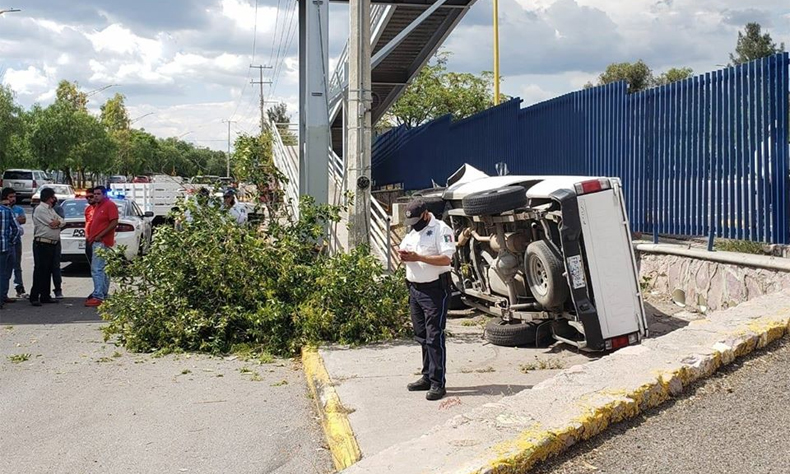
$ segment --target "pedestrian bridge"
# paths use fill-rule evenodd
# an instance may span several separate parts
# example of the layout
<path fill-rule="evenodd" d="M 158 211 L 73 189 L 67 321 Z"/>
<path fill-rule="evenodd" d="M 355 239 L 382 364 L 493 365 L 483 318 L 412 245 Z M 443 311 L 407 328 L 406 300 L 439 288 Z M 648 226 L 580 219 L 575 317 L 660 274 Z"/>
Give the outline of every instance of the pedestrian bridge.
<path fill-rule="evenodd" d="M 315 3 L 316 14 L 307 0 L 300 0 L 300 146 L 297 153 L 283 145 L 275 126 L 271 124 L 270 129 L 274 130 L 274 162 L 290 178 L 285 190 L 286 197 L 294 204 L 292 211 L 296 216 L 301 181 L 302 192 L 309 194 L 308 181 L 312 187 L 320 176 L 313 171 L 300 168 L 300 163 L 309 168 L 322 169 L 328 162 L 328 202 L 339 205 L 344 198 L 346 181 L 344 158 L 346 130 L 344 114 L 348 98 L 348 41 L 341 55 L 334 73 L 328 78 L 320 68 L 326 63 L 321 59 L 327 40 L 321 26 L 326 21 L 320 10 L 322 2 Z M 476 0 L 371 0 L 371 113 L 372 125 L 379 121 L 443 43 Z M 371 207 L 371 248 L 383 258 L 391 258 L 388 215 L 374 198 Z M 336 241 L 343 241 L 342 236 L 334 235 Z M 345 230 L 341 224 L 339 234 Z M 316 47 L 322 50 L 316 55 Z M 305 178 L 309 174 L 315 178 Z M 322 126 L 327 133 L 321 132 Z"/>

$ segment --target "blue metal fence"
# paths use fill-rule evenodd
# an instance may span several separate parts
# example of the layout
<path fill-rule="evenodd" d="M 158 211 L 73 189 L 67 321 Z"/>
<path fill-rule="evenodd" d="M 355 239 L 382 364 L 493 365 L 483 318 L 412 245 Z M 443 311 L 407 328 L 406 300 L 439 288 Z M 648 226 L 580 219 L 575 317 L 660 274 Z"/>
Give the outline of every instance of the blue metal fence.
<path fill-rule="evenodd" d="M 626 84 L 620 83 L 574 92 L 521 110 L 518 98 L 455 123 L 448 116 L 411 130 L 397 129 L 376 139 L 373 156 L 373 179 L 376 186 L 398 183 L 408 190 L 429 187 L 432 181 L 441 182 L 465 162 L 494 175 L 496 163 L 505 162 L 512 174 L 563 174 L 617 176 L 622 179 L 633 230 L 641 232 L 694 236 L 712 234 L 719 237 L 788 244 L 788 98 L 788 53 L 782 54 L 629 95 Z"/>

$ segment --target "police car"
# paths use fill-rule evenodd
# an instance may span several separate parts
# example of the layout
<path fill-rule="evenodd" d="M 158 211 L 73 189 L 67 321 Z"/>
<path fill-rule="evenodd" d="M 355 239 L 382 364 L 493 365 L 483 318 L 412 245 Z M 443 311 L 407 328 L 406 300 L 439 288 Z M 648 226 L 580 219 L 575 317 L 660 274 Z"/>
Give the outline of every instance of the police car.
<path fill-rule="evenodd" d="M 119 214 L 119 223 L 115 230 L 115 247 L 125 246 L 125 257 L 130 260 L 145 253 L 150 247 L 152 239 L 152 226 L 153 212 L 143 212 L 133 200 L 125 199 L 123 195 L 111 193 L 107 195 L 118 208 Z M 88 204 L 86 199 L 76 198 L 64 200 L 61 204 L 64 211 L 66 224 L 61 231 L 61 244 L 62 248 L 61 261 L 68 262 L 86 262 L 85 249 L 85 210 Z"/>
<path fill-rule="evenodd" d="M 444 219 L 453 228 L 458 248 L 453 260 L 452 279 L 467 305 L 501 317 L 486 326 L 486 336 L 490 343 L 505 345 L 533 344 L 545 336 L 591 351 L 609 350 L 637 343 L 647 335 L 646 319 L 621 185 L 618 178 L 559 176 L 490 176 L 466 164 L 448 179 L 447 187 L 438 192 L 444 205 Z"/>

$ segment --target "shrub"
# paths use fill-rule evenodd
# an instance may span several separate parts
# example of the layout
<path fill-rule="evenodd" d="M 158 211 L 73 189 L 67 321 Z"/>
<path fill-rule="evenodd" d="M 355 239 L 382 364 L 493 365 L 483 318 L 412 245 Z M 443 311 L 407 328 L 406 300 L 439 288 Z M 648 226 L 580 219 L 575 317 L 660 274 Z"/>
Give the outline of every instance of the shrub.
<path fill-rule="evenodd" d="M 364 248 L 357 248 L 348 253 L 331 256 L 326 253 L 325 231 L 330 223 L 338 220 L 340 208 L 324 205 L 317 207 L 309 197 L 300 202 L 300 219 L 294 223 L 282 218 L 273 219 L 264 230 L 235 225 L 215 203 L 198 207 L 191 203 L 186 204 L 190 217 L 174 216 L 182 225 L 158 228 L 150 253 L 130 263 L 124 262 L 119 255 L 110 255 L 108 269 L 119 288 L 100 308 L 101 316 L 110 323 L 105 328 L 105 339 L 115 337 L 131 351 L 196 351 L 214 353 L 227 353 L 238 347 L 281 355 L 292 355 L 304 345 L 322 342 L 363 343 L 403 336 L 409 329 L 407 295 L 402 275 L 386 275 L 380 263 Z"/>

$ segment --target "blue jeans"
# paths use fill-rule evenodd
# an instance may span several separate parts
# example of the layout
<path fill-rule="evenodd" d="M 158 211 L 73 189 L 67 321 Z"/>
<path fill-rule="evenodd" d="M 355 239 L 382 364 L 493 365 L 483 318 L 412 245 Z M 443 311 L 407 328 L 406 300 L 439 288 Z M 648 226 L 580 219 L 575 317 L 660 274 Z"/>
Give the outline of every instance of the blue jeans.
<path fill-rule="evenodd" d="M 8 297 L 8 293 L 11 276 L 16 264 L 16 249 L 13 247 L 8 251 L 0 253 L 0 305 L 2 305 L 2 300 Z"/>
<path fill-rule="evenodd" d="M 22 244 L 21 240 L 15 245 L 16 258 L 14 272 L 14 284 L 17 290 L 23 289 L 24 287 L 22 275 L 21 260 L 22 262 Z"/>
<path fill-rule="evenodd" d="M 100 300 L 104 300 L 108 297 L 110 282 L 109 276 L 106 273 L 106 260 L 100 255 L 99 251 L 108 248 L 100 242 L 94 242 L 92 245 L 92 251 L 91 272 L 94 285 L 93 297 Z"/>

